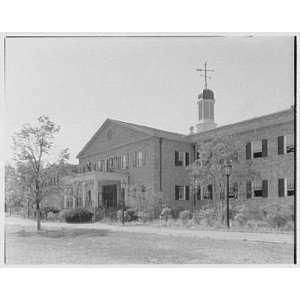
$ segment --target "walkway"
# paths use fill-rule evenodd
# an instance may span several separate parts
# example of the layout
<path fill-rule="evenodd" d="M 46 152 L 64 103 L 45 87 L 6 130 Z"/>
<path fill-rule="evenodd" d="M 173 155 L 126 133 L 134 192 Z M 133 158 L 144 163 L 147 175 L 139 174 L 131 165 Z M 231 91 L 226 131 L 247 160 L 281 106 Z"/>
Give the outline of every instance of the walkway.
<path fill-rule="evenodd" d="M 294 239 L 293 234 L 283 233 L 263 233 L 247 232 L 225 231 L 199 230 L 200 229 L 188 229 L 160 227 L 141 225 L 112 225 L 100 223 L 74 224 L 51 222 L 42 223 L 42 228 L 46 229 L 53 228 L 67 228 L 90 229 L 108 230 L 116 232 L 148 233 L 153 234 L 189 237 L 195 237 L 205 239 L 205 238 L 219 240 L 239 240 L 272 243 L 281 243 L 294 244 Z M 6 217 L 6 224 L 13 225 L 36 226 L 35 221 L 17 217 Z"/>

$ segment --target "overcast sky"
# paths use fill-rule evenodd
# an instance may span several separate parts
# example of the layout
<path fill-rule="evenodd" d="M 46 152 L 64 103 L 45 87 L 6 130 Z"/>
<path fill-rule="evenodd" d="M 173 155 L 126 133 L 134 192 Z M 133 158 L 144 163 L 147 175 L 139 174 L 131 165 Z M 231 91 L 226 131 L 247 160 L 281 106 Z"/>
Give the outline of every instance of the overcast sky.
<path fill-rule="evenodd" d="M 72 158 L 71 162 L 76 162 L 75 157 L 95 132 L 107 118 L 116 119 L 155 127 L 166 130 L 188 134 L 190 126 L 197 124 L 197 96 L 203 88 L 203 80 L 195 70 L 208 61 L 208 67 L 216 70 L 207 86 L 215 92 L 215 121 L 219 126 L 278 111 L 289 108 L 293 103 L 293 37 L 222 37 L 218 38 L 172 37 L 165 38 L 161 37 L 111 37 L 58 38 L 8 38 L 6 46 L 6 91 L 5 120 L 7 137 L 19 129 L 23 123 L 35 121 L 39 115 L 46 114 L 62 128 L 56 141 L 56 150 L 69 147 Z M 8 158 L 12 155 L 9 147 L 10 140 L 6 143 Z"/>

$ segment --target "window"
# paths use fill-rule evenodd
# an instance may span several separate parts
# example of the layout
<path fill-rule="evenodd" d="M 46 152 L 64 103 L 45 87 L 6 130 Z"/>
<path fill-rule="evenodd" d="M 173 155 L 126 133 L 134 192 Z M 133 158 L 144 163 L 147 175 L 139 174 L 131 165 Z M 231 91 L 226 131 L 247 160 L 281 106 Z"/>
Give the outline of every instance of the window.
<path fill-rule="evenodd" d="M 254 141 L 256 142 L 252 142 L 252 148 L 253 154 L 253 158 L 262 157 L 262 142 L 260 141 Z"/>
<path fill-rule="evenodd" d="M 279 197 L 294 196 L 295 194 L 294 178 L 289 179 L 281 178 L 279 179 L 278 180 L 278 195 Z"/>
<path fill-rule="evenodd" d="M 146 165 L 146 151 L 138 151 L 133 153 L 133 167 L 141 167 L 145 165 Z"/>
<path fill-rule="evenodd" d="M 199 201 L 201 201 L 201 186 L 198 185 L 196 188 L 196 199 Z"/>
<path fill-rule="evenodd" d="M 267 180 L 263 180 L 261 181 L 255 181 L 254 184 L 254 197 L 268 197 L 268 182 Z"/>
<path fill-rule="evenodd" d="M 137 167 L 142 167 L 143 165 L 143 152 L 139 151 L 137 155 Z"/>
<path fill-rule="evenodd" d="M 295 194 L 294 178 L 290 179 L 287 179 L 287 196 L 294 196 Z"/>
<path fill-rule="evenodd" d="M 126 154 L 124 155 L 122 155 L 121 168 L 124 169 L 128 168 L 128 155 Z"/>
<path fill-rule="evenodd" d="M 203 188 L 203 199 L 206 200 L 211 200 L 213 199 L 212 194 L 212 185 L 210 184 L 204 187 Z"/>
<path fill-rule="evenodd" d="M 175 200 L 189 200 L 189 186 L 181 186 L 175 185 Z"/>
<path fill-rule="evenodd" d="M 294 135 L 292 134 L 290 134 L 286 136 L 286 143 L 285 147 L 286 153 L 288 153 L 295 152 L 294 139 Z"/>
<path fill-rule="evenodd" d="M 294 139 L 294 135 L 292 134 L 288 134 L 290 135 L 283 136 L 279 136 L 278 139 L 278 153 L 279 155 L 284 154 L 290 153 L 295 151 Z"/>
<path fill-rule="evenodd" d="M 114 166 L 114 161 L 113 157 L 111 157 L 107 159 L 107 171 L 112 170 Z"/>
<path fill-rule="evenodd" d="M 263 193 L 262 181 L 257 181 L 259 182 L 255 182 L 254 187 L 254 197 L 262 197 Z"/>
<path fill-rule="evenodd" d="M 246 144 L 246 159 L 251 159 L 255 158 L 266 157 L 268 152 L 268 144 L 266 139 L 261 140 L 255 141 L 254 141 L 250 143 L 250 142 Z"/>
<path fill-rule="evenodd" d="M 189 153 L 187 152 L 183 152 L 175 151 L 175 166 L 188 166 L 189 164 Z"/>

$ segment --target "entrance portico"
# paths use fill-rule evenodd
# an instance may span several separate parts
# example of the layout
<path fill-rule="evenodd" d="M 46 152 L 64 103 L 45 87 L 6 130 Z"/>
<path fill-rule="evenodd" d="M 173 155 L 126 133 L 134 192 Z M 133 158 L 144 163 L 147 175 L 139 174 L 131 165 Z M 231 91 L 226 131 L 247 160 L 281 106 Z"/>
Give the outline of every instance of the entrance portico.
<path fill-rule="evenodd" d="M 64 177 L 63 179 L 65 187 L 64 194 L 64 208 L 73 207 L 73 208 L 78 207 L 109 208 L 117 208 L 121 202 L 121 197 L 123 196 L 126 204 L 128 189 L 128 173 L 106 172 L 92 171 L 90 172 L 82 173 Z"/>

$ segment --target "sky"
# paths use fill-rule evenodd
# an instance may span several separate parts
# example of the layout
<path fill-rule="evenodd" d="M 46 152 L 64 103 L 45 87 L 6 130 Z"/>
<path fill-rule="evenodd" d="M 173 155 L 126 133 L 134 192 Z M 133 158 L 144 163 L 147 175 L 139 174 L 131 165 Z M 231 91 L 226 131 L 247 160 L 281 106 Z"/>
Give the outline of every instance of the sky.
<path fill-rule="evenodd" d="M 8 38 L 6 42 L 6 93 L 5 104 L 6 160 L 12 158 L 11 135 L 20 129 L 23 123 L 34 123 L 40 115 L 45 114 L 53 121 L 62 127 L 56 139 L 54 153 L 68 147 L 70 151 L 72 164 L 77 162 L 76 156 L 104 121 L 108 118 L 140 124 L 188 135 L 190 126 L 197 124 L 197 97 L 204 87 L 204 81 L 195 68 L 203 68 L 204 62 L 208 61 L 208 67 L 215 69 L 207 86 L 215 92 L 215 121 L 220 126 L 271 113 L 288 108 L 294 103 L 293 92 L 293 38 L 289 36 L 229 37 L 81 37 Z"/>

